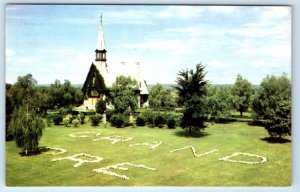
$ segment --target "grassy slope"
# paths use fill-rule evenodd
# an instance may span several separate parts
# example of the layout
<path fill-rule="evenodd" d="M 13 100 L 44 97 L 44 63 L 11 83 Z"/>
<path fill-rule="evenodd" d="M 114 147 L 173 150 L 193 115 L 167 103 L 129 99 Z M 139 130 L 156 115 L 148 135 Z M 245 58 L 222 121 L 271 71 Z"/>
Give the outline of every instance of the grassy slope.
<path fill-rule="evenodd" d="M 36 156 L 24 157 L 20 156 L 14 142 L 6 142 L 6 185 L 11 186 L 286 186 L 291 184 L 291 143 L 277 144 L 271 144 L 260 139 L 268 136 L 263 127 L 249 126 L 245 123 L 235 122 L 236 123 L 211 125 L 206 130 L 207 135 L 199 138 L 189 138 L 181 137 L 176 134 L 180 129 L 173 130 L 143 127 L 118 129 L 110 127 L 105 128 L 100 126 L 96 128 L 85 125 L 78 128 L 52 127 L 46 129 L 39 145 L 57 147 L 68 149 L 67 153 L 55 156 L 47 154 L 41 154 Z M 123 180 L 119 178 L 94 172 L 91 170 L 122 162 L 131 162 L 157 168 L 157 172 L 128 166 L 129 171 L 114 170 L 116 173 L 125 174 L 130 177 L 130 180 Z M 268 158 L 268 163 L 252 165 L 224 162 L 217 159 L 235 152 L 246 152 L 264 156 Z M 101 132 L 103 136 L 119 135 L 133 137 L 135 140 L 112 144 L 107 140 L 92 141 L 93 137 L 87 138 L 72 138 L 67 135 L 79 131 L 96 131 Z M 77 168 L 72 167 L 75 162 L 67 160 L 56 162 L 50 162 L 53 158 L 69 156 L 82 152 L 101 157 L 105 159 L 98 163 L 83 164 Z M 198 153 L 216 149 L 220 151 L 200 158 L 194 157 L 190 149 L 170 153 L 171 150 L 183 147 L 189 145 L 193 145 Z M 165 143 L 154 149 L 150 149 L 145 146 L 128 147 L 128 144 L 147 142 L 161 141 Z M 250 157 L 237 157 L 246 160 L 254 160 Z"/>

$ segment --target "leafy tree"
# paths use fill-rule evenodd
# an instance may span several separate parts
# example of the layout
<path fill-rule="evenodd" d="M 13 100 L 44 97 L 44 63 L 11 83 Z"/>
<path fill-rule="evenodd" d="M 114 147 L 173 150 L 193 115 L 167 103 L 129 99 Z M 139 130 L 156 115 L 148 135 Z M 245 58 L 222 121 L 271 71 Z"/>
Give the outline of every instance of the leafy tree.
<path fill-rule="evenodd" d="M 211 85 L 208 89 L 208 93 L 206 102 L 208 112 L 210 115 L 210 119 L 218 121 L 219 120 L 223 118 L 227 118 L 231 116 L 231 112 L 233 109 L 233 97 L 230 90 L 230 87 L 211 87 Z"/>
<path fill-rule="evenodd" d="M 272 111 L 272 115 L 270 115 L 270 118 L 266 120 L 265 124 L 265 128 L 268 132 L 271 137 L 278 137 L 280 140 L 282 136 L 287 135 L 291 135 L 291 102 L 289 101 L 280 101 L 277 105 L 274 111 Z"/>
<path fill-rule="evenodd" d="M 96 112 L 100 114 L 104 114 L 104 112 L 105 112 L 107 108 L 106 105 L 106 101 L 102 99 L 101 99 L 97 101 L 95 108 L 96 108 Z"/>
<path fill-rule="evenodd" d="M 275 110 L 277 106 L 277 104 L 281 101 L 287 101 L 291 100 L 291 82 L 289 78 L 288 78 L 286 74 L 284 74 L 278 77 L 271 75 L 273 76 L 268 76 L 262 80 L 262 81 L 259 88 L 256 92 L 253 100 L 251 104 L 252 104 L 252 110 L 255 112 L 256 118 L 261 118 L 268 119 L 272 116 L 272 112 L 269 112 Z"/>
<path fill-rule="evenodd" d="M 14 109 L 26 104 L 28 106 L 29 110 L 37 110 L 38 108 L 39 102 L 39 98 L 37 94 L 37 90 L 36 87 L 37 81 L 33 78 L 31 74 L 27 74 L 27 75 L 18 77 L 17 82 L 12 85 L 8 84 L 6 86 L 6 137 L 8 140 L 12 138 L 8 130 L 8 126 L 12 117 L 13 111 Z"/>
<path fill-rule="evenodd" d="M 131 110 L 134 111 L 138 106 L 138 100 L 137 96 L 138 86 L 136 80 L 132 79 L 129 77 L 121 76 L 116 77 L 116 81 L 112 86 L 110 93 L 110 98 L 111 102 L 114 107 L 114 111 L 117 113 L 123 113 L 127 110 Z"/>
<path fill-rule="evenodd" d="M 8 98 L 9 97 L 11 104 L 13 108 L 17 108 L 22 105 L 27 104 L 31 109 L 36 108 L 34 109 L 38 108 L 37 97 L 37 92 L 36 88 L 37 82 L 32 76 L 31 74 L 28 74 L 24 76 L 19 76 L 16 83 L 12 86 L 11 87 L 7 93 Z"/>
<path fill-rule="evenodd" d="M 170 89 L 166 89 L 160 84 L 158 83 L 152 87 L 151 88 L 149 91 L 149 103 L 150 107 L 156 110 L 159 110 L 165 108 L 170 108 L 175 107 L 176 103 L 175 102 L 174 95 L 173 97 L 172 92 Z"/>
<path fill-rule="evenodd" d="M 22 148 L 26 155 L 28 154 L 28 150 L 31 151 L 37 148 L 39 143 L 39 141 L 42 135 L 42 132 L 45 127 L 45 125 L 42 118 L 36 115 L 34 111 L 30 111 L 28 105 L 23 105 L 14 110 L 11 121 L 9 125 L 9 130 L 10 132 L 13 136 L 16 142 L 17 146 L 17 147 Z"/>
<path fill-rule="evenodd" d="M 11 98 L 8 94 L 9 91 L 12 86 L 11 84 L 6 84 L 6 104 L 5 102 L 6 106 L 6 141 L 9 141 L 13 139 L 13 136 L 9 133 L 8 128 L 9 123 L 11 119 L 14 107 L 13 107 L 12 103 Z"/>
<path fill-rule="evenodd" d="M 271 137 L 280 137 L 284 135 L 288 135 L 291 134 L 291 83 L 290 79 L 288 78 L 286 74 L 284 74 L 278 77 L 274 76 L 268 76 L 264 78 L 259 88 L 256 92 L 255 96 L 252 102 L 252 108 L 255 114 L 256 119 L 262 118 L 266 121 L 265 123 L 265 127 Z"/>
<path fill-rule="evenodd" d="M 253 93 L 253 91 L 251 83 L 247 80 L 242 78 L 242 76 L 238 74 L 234 85 L 232 89 L 232 93 L 234 97 L 234 106 L 237 111 L 239 111 L 241 116 L 242 116 L 244 111 L 245 113 L 248 109 L 250 105 L 251 100 L 251 96 Z"/>
<path fill-rule="evenodd" d="M 54 109 L 54 108 L 58 108 L 70 106 L 82 103 L 83 101 L 83 94 L 81 90 L 72 86 L 70 81 L 67 80 L 66 79 L 62 85 L 59 80 L 55 80 L 55 82 L 49 86 L 49 96 L 48 98 L 49 108 Z"/>
<path fill-rule="evenodd" d="M 207 117 L 205 106 L 205 98 L 207 94 L 207 82 L 204 78 L 206 74 L 204 71 L 205 68 L 201 63 L 196 65 L 196 71 L 190 70 L 181 70 L 178 75 L 179 75 L 176 81 L 178 85 L 175 87 L 178 92 L 179 98 L 178 102 L 184 106 L 182 119 L 181 124 L 182 129 L 188 129 L 190 137 L 194 133 L 196 133 L 205 128 L 206 128 L 205 122 Z"/>

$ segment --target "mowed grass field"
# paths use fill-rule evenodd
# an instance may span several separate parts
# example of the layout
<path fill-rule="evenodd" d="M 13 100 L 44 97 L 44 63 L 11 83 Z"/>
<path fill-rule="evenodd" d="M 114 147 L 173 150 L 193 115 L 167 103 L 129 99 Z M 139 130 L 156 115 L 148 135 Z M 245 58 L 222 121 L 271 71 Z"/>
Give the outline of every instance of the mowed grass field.
<path fill-rule="evenodd" d="M 181 128 L 174 129 L 141 127 L 135 127 L 117 128 L 101 125 L 97 127 L 91 127 L 88 123 L 77 128 L 71 127 L 55 126 L 46 128 L 40 142 L 40 146 L 56 147 L 66 149 L 66 153 L 55 155 L 44 153 L 38 155 L 23 157 L 19 155 L 20 150 L 16 146 L 14 141 L 6 142 L 6 186 L 13 186 L 289 186 L 291 182 L 292 159 L 291 148 L 291 142 L 283 143 L 269 143 L 263 139 L 269 136 L 263 127 L 255 126 L 250 126 L 244 121 L 224 124 L 209 124 L 209 128 L 205 129 L 203 136 L 196 138 L 188 138 L 180 134 Z M 218 159 L 232 154 L 236 152 L 244 152 L 267 157 L 267 162 L 259 164 L 245 164 L 222 161 Z M 155 168 L 155 171 L 129 166 L 127 171 L 111 169 L 109 171 L 128 176 L 130 180 L 125 180 L 118 177 L 95 172 L 92 170 L 123 162 L 129 162 Z M 76 162 L 68 160 L 54 162 L 50 161 L 55 158 L 70 156 L 80 153 L 85 153 L 95 156 L 104 157 L 103 161 L 95 163 L 85 163 L 77 168 L 72 167 Z M 96 138 L 112 136 L 115 135 L 131 137 L 134 140 L 112 144 L 107 140 L 92 141 Z M 192 144 L 198 154 L 217 149 L 219 151 L 200 157 L 194 157 L 191 148 L 171 153 L 172 150 L 184 147 Z M 91 135 L 87 138 L 72 138 L 68 134 L 86 131 L 100 132 L 100 136 Z M 148 146 L 137 146 L 129 147 L 129 144 L 149 142 L 162 141 L 161 145 L 151 150 Z M 231 159 L 250 161 L 260 161 L 259 157 L 239 156 Z"/>

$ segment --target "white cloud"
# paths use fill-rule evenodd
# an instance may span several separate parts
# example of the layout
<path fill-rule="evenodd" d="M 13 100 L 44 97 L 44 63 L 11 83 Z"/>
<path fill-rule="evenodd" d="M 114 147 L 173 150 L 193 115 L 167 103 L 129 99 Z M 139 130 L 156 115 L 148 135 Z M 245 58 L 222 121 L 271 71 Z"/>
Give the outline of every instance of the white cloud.
<path fill-rule="evenodd" d="M 272 69 L 277 68 L 281 66 L 281 64 L 272 62 L 268 62 L 261 60 L 256 60 L 250 63 L 251 67 L 255 68 L 256 69 L 262 70 L 262 69 L 266 70 L 264 69 Z"/>
<path fill-rule="evenodd" d="M 290 18 L 291 14 L 291 7 L 285 6 L 275 6 L 271 7 L 266 7 L 262 9 L 264 10 L 262 14 L 263 19 L 271 20 L 280 19 L 285 19 Z"/>
<path fill-rule="evenodd" d="M 224 14 L 229 15 L 233 14 L 236 10 L 236 7 L 234 6 L 210 6 L 209 9 L 210 12 L 216 14 Z"/>
<path fill-rule="evenodd" d="M 208 61 L 207 64 L 207 68 L 210 69 L 214 69 L 212 70 L 219 69 L 224 69 L 232 67 L 234 66 L 232 66 L 228 63 L 223 61 L 215 60 L 210 60 L 212 61 Z"/>
<path fill-rule="evenodd" d="M 181 39 L 183 40 L 177 39 L 170 40 L 160 39 L 151 39 L 144 43 L 130 44 L 126 44 L 122 45 L 123 48 L 128 49 L 144 49 L 163 50 L 182 50 L 189 49 L 195 46 L 199 41 L 199 39 L 185 39 L 187 40 Z"/>
<path fill-rule="evenodd" d="M 226 33 L 225 32 L 219 29 L 220 30 L 212 29 L 208 29 L 206 26 L 204 30 L 203 28 L 205 27 L 201 26 L 192 26 L 188 27 L 183 27 L 167 28 L 161 31 L 164 33 L 182 33 L 189 36 L 202 36 L 206 35 L 211 36 L 222 36 Z"/>
<path fill-rule="evenodd" d="M 9 57 L 15 55 L 15 51 L 13 49 L 7 48 L 6 49 L 6 57 Z"/>
<path fill-rule="evenodd" d="M 278 58 L 283 58 L 290 59 L 291 57 L 291 44 L 287 43 L 280 43 L 276 44 L 265 44 L 267 45 L 262 44 L 255 46 L 256 45 L 251 45 L 238 48 L 237 47 L 236 53 L 241 55 L 255 57 L 261 56 L 265 57 Z"/>
<path fill-rule="evenodd" d="M 162 11 L 158 13 L 157 17 L 163 19 L 176 17 L 182 19 L 186 19 L 198 17 L 202 15 L 204 8 L 200 6 L 170 6 L 168 7 Z"/>

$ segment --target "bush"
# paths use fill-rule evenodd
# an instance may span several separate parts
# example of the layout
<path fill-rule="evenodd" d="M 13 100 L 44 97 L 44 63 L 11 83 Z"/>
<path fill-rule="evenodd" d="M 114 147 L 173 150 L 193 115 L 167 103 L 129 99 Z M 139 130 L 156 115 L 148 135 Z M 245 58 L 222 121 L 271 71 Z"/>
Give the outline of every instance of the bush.
<path fill-rule="evenodd" d="M 116 115 L 112 115 L 110 121 L 111 119 L 111 125 L 114 126 L 118 127 L 119 128 L 124 127 L 129 125 L 129 121 L 127 117 L 125 115 L 121 114 L 114 114 Z"/>
<path fill-rule="evenodd" d="M 58 113 L 54 113 L 53 115 L 52 113 L 52 120 L 54 123 L 54 125 L 60 125 L 61 122 L 62 124 L 63 119 L 63 115 Z"/>
<path fill-rule="evenodd" d="M 174 129 L 176 125 L 176 121 L 174 117 L 173 118 L 172 116 L 168 118 L 167 123 L 168 128 L 173 129 Z"/>
<path fill-rule="evenodd" d="M 166 122 L 166 120 L 163 115 L 159 114 L 155 117 L 154 121 L 154 125 L 160 128 L 162 128 Z"/>
<path fill-rule="evenodd" d="M 92 126 L 96 126 L 99 125 L 100 122 L 102 118 L 102 116 L 98 114 L 94 114 L 96 115 L 92 115 L 88 118 L 90 118 L 90 121 Z"/>
<path fill-rule="evenodd" d="M 107 121 L 110 121 L 113 114 L 114 114 L 114 110 L 112 109 L 107 109 L 106 112 L 106 117 Z"/>
<path fill-rule="evenodd" d="M 146 120 L 144 116 L 143 115 L 139 115 L 138 117 L 137 115 L 136 121 L 136 125 L 139 126 L 145 126 L 146 122 Z"/>
<path fill-rule="evenodd" d="M 67 128 L 68 126 L 68 125 L 72 123 L 73 118 L 71 114 L 66 115 L 63 119 L 63 123 Z"/>
<path fill-rule="evenodd" d="M 84 113 L 80 113 L 79 116 L 79 120 L 80 124 L 84 124 L 85 116 L 85 114 Z"/>
<path fill-rule="evenodd" d="M 46 123 L 47 127 L 51 127 L 53 122 L 52 121 L 52 116 L 51 115 L 47 115 L 46 118 Z"/>
<path fill-rule="evenodd" d="M 79 120 L 77 118 L 72 121 L 74 127 L 78 127 L 79 123 Z"/>
<path fill-rule="evenodd" d="M 146 110 L 140 115 L 143 115 L 145 118 L 145 122 L 149 124 L 151 126 L 153 125 L 154 127 L 154 120 L 156 116 L 156 113 L 151 110 Z"/>

